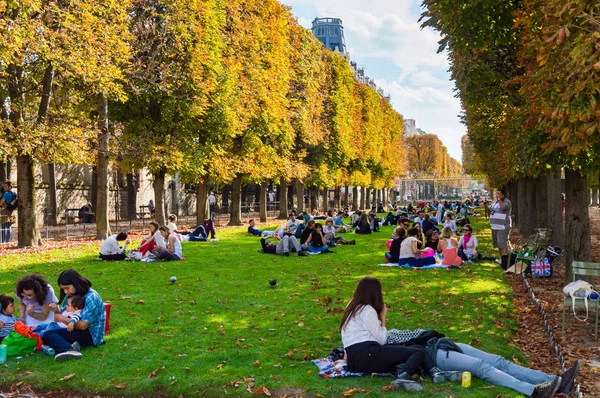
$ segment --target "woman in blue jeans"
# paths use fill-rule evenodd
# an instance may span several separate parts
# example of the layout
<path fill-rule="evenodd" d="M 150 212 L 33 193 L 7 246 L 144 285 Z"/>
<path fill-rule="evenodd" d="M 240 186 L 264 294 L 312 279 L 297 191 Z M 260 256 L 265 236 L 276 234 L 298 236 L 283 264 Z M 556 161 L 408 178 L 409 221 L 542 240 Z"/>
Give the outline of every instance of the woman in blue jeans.
<path fill-rule="evenodd" d="M 81 320 L 76 323 L 72 332 L 65 329 L 47 331 L 42 337 L 44 344 L 53 348 L 56 352 L 55 361 L 81 358 L 82 354 L 74 347 L 73 343 L 78 343 L 79 347 L 92 346 L 97 346 L 103 343 L 104 339 L 105 317 L 105 308 L 101 297 L 92 287 L 92 283 L 74 270 L 66 270 L 61 273 L 58 279 L 58 283 L 61 289 L 59 301 L 60 309 L 53 305 L 55 312 L 55 320 L 63 321 L 59 313 L 65 309 L 69 297 L 76 295 L 83 296 L 85 300 L 84 307 L 81 313 Z"/>
<path fill-rule="evenodd" d="M 302 247 L 303 249 L 307 250 L 311 253 L 315 253 L 328 252 L 329 247 L 326 243 L 326 239 L 323 233 L 323 228 L 321 223 L 315 223 L 315 229 L 310 234 Z"/>
<path fill-rule="evenodd" d="M 448 339 L 431 339 L 427 344 L 427 350 L 430 357 L 434 360 L 437 367 L 444 371 L 468 371 L 474 376 L 494 384 L 513 389 L 525 395 L 540 398 L 551 398 L 557 393 L 567 394 L 572 390 L 575 378 L 579 372 L 580 364 L 577 360 L 573 365 L 558 376 L 551 375 L 515 364 L 498 355 L 488 353 L 463 343 L 455 343 Z"/>

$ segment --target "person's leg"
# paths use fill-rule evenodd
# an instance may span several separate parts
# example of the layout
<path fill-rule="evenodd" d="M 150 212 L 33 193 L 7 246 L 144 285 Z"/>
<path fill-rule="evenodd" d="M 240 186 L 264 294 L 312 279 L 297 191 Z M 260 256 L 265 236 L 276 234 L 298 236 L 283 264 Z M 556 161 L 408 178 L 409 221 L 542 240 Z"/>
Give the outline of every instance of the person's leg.
<path fill-rule="evenodd" d="M 124 253 L 120 253 L 122 254 L 116 254 L 106 255 L 100 254 L 100 258 L 103 260 L 110 261 L 116 261 L 123 260 L 126 258 L 126 254 Z"/>
<path fill-rule="evenodd" d="M 205 230 L 204 226 L 201 225 L 197 227 L 191 234 L 197 237 L 200 237 L 207 238 L 208 236 Z"/>
<path fill-rule="evenodd" d="M 158 249 L 153 252 L 155 255 L 157 260 L 171 261 L 180 260 L 178 256 L 173 253 L 169 252 L 168 250 L 164 250 Z"/>
<path fill-rule="evenodd" d="M 287 247 L 287 245 L 283 242 L 290 237 L 284 236 L 278 243 L 276 247 L 276 254 L 278 255 L 282 255 L 284 252 L 284 247 Z"/>
<path fill-rule="evenodd" d="M 290 237 L 288 236 L 284 236 L 281 241 L 283 245 L 283 253 L 289 253 L 289 245 Z"/>
<path fill-rule="evenodd" d="M 302 249 L 299 243 L 295 237 L 290 237 L 289 240 L 289 245 L 293 246 L 292 247 L 292 251 L 298 252 L 302 251 Z"/>
<path fill-rule="evenodd" d="M 197 236 L 191 233 L 190 235 L 189 233 L 189 241 L 204 242 L 208 241 L 207 237 Z"/>
<path fill-rule="evenodd" d="M 329 249 L 329 247 L 328 245 L 324 245 L 320 247 L 315 247 L 311 246 L 310 245 L 309 250 L 312 249 L 313 252 L 323 252 Z"/>
<path fill-rule="evenodd" d="M 389 252 L 385 252 L 385 256 L 388 261 L 391 262 L 392 256 L 391 258 L 391 253 Z"/>
<path fill-rule="evenodd" d="M 303 230 L 305 226 L 305 224 L 303 223 L 301 223 L 296 230 L 295 235 L 296 238 L 300 238 L 302 235 Z"/>
<path fill-rule="evenodd" d="M 142 255 L 146 254 L 148 252 L 152 252 L 156 246 L 156 243 L 153 239 L 152 241 L 148 243 L 141 246 L 140 246 L 139 250 Z"/>
<path fill-rule="evenodd" d="M 458 254 L 464 262 L 469 260 L 467 256 L 462 247 L 459 247 L 458 250 Z"/>
<path fill-rule="evenodd" d="M 422 258 L 418 258 L 420 259 L 415 258 L 401 259 L 400 264 L 408 264 L 412 267 L 419 268 L 417 267 L 422 267 L 428 265 L 432 265 L 436 264 L 436 262 L 435 257 L 426 257 Z"/>
<path fill-rule="evenodd" d="M 533 384 L 539 384 L 553 381 L 555 377 L 554 375 L 549 375 L 543 372 L 517 365 L 498 355 L 492 354 L 482 351 L 467 344 L 461 343 L 457 343 L 465 355 L 483 360 L 485 362 L 493 366 L 493 367 L 518 379 Z"/>
<path fill-rule="evenodd" d="M 397 345 L 385 345 L 383 346 L 371 346 L 369 350 L 369 359 L 368 361 L 364 373 L 383 372 L 394 372 L 396 367 L 400 365 L 401 372 L 405 372 L 411 375 L 417 372 L 420 367 L 424 366 L 424 353 L 417 348 Z"/>
<path fill-rule="evenodd" d="M 65 329 L 60 329 L 58 330 L 51 330 L 44 333 L 42 340 L 44 344 L 53 348 L 57 354 L 64 352 L 73 350 L 72 343 L 77 342 L 79 343 L 81 347 L 89 346 L 93 346 L 93 341 L 91 336 L 89 330 L 74 330 L 71 332 Z"/>
<path fill-rule="evenodd" d="M 481 359 L 477 358 L 461 353 L 454 351 L 449 351 L 437 350 L 436 363 L 439 368 L 445 371 L 459 371 L 463 372 L 468 371 L 474 376 L 493 384 L 510 388 L 523 394 L 529 396 L 534 392 L 535 385 L 517 379 L 510 375 L 495 368 Z"/>

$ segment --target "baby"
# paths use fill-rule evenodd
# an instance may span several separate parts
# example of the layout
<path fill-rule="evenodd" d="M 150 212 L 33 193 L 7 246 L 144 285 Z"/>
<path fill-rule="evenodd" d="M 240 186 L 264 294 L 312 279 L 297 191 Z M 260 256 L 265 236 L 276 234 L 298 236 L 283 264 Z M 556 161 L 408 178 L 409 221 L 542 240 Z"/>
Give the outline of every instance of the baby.
<path fill-rule="evenodd" d="M 12 297 L 5 295 L 0 295 L 0 344 L 13 328 L 16 321 L 14 314 L 15 309 L 14 306 L 14 300 Z"/>
<path fill-rule="evenodd" d="M 75 324 L 81 320 L 81 311 L 84 307 L 85 303 L 85 299 L 83 296 L 75 295 L 69 297 L 67 303 L 65 310 L 61 313 L 60 310 L 56 304 L 51 304 L 50 306 L 51 310 L 55 312 L 54 321 L 48 325 L 40 325 L 33 331 L 41 335 L 49 330 L 66 329 L 73 332 Z"/>

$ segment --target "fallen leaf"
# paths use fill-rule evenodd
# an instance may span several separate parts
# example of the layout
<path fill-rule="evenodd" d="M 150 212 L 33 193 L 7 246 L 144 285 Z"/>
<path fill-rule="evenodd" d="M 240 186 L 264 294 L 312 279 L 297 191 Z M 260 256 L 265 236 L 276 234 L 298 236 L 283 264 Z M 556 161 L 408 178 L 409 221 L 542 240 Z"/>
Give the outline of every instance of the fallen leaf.
<path fill-rule="evenodd" d="M 476 339 L 472 339 L 469 344 L 472 345 L 481 345 L 481 341 Z"/>
<path fill-rule="evenodd" d="M 74 377 L 75 375 L 75 373 L 73 373 L 68 375 L 63 377 L 64 378 L 59 379 L 59 381 L 65 381 L 70 379 Z"/>
<path fill-rule="evenodd" d="M 252 394 L 255 396 L 265 395 L 266 396 L 270 396 L 272 395 L 270 391 L 263 385 L 262 385 Z"/>
<path fill-rule="evenodd" d="M 302 327 L 304 326 L 304 323 L 303 322 L 299 322 L 297 325 L 297 326 Z"/>
<path fill-rule="evenodd" d="M 165 366 L 161 366 L 163 367 L 158 367 L 147 376 L 147 378 L 151 378 L 156 377 L 159 370 L 164 369 L 165 369 Z"/>
<path fill-rule="evenodd" d="M 356 393 L 362 392 L 366 393 L 369 391 L 359 388 L 355 388 L 344 391 L 342 394 L 344 396 L 351 396 L 355 394 Z"/>
<path fill-rule="evenodd" d="M 126 387 L 127 385 L 127 383 L 123 383 L 116 385 L 115 388 L 120 389 L 122 389 Z"/>
<path fill-rule="evenodd" d="M 13 385 L 12 387 L 19 387 L 24 384 L 24 381 L 20 381 L 22 382 L 19 382 Z"/>
<path fill-rule="evenodd" d="M 145 304 L 145 301 L 144 300 L 140 300 L 135 304 Z"/>
<path fill-rule="evenodd" d="M 260 365 L 261 365 L 259 360 L 256 360 L 253 364 L 254 367 L 260 367 Z"/>
<path fill-rule="evenodd" d="M 395 385 L 391 383 L 390 384 L 383 387 L 382 386 L 382 391 L 387 391 L 395 389 Z"/>

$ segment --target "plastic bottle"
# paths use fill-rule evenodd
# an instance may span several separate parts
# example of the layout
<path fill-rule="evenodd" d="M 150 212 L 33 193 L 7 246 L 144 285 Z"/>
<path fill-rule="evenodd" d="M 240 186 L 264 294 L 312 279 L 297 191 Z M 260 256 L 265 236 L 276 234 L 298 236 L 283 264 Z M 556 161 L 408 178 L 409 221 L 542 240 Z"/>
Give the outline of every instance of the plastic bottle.
<path fill-rule="evenodd" d="M 55 354 L 55 352 L 53 348 L 49 346 L 45 345 L 42 345 L 40 348 L 40 349 L 45 355 L 50 356 L 54 356 Z"/>
<path fill-rule="evenodd" d="M 6 363 L 7 359 L 7 346 L 3 344 L 1 345 L 0 346 L 0 364 L 2 364 Z"/>

